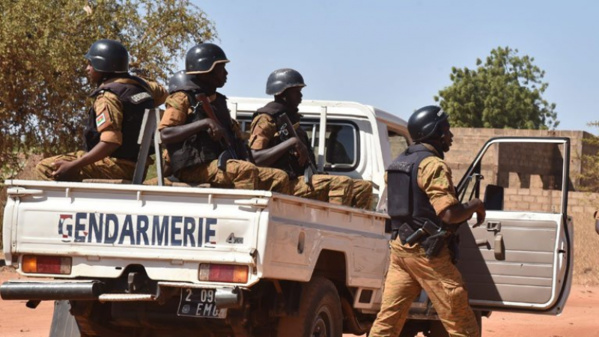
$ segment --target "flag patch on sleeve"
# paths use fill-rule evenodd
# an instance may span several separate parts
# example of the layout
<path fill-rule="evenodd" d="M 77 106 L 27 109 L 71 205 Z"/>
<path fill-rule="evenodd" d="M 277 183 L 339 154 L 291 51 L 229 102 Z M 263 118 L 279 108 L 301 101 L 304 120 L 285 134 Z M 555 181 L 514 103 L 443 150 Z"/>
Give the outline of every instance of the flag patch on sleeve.
<path fill-rule="evenodd" d="M 106 119 L 105 114 L 104 112 L 96 117 L 96 125 L 98 128 L 102 126 L 102 125 L 106 123 Z"/>

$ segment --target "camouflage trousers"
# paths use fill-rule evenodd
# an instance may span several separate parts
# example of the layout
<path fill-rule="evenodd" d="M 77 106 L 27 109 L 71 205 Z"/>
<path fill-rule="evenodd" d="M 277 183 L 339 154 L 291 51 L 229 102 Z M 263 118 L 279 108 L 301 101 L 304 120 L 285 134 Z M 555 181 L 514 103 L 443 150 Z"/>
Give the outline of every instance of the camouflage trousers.
<path fill-rule="evenodd" d="M 452 262 L 449 249 L 445 246 L 438 256 L 430 259 L 426 257 L 420 245 L 408 246 L 401 245 L 398 238 L 392 245 L 389 268 L 386 279 L 381 308 L 369 333 L 369 337 L 398 336 L 406 320 L 411 305 L 422 289 L 426 291 L 445 328 L 450 336 L 480 337 L 480 329 L 474 314 L 469 304 L 468 297 L 460 272 Z"/>
<path fill-rule="evenodd" d="M 135 169 L 136 163 L 132 161 L 110 157 L 106 157 L 103 159 L 83 167 L 76 172 L 71 173 L 65 180 L 70 181 L 75 181 L 79 182 L 85 179 L 117 179 L 132 180 Z M 85 155 L 86 151 L 76 151 L 78 152 L 69 153 L 46 158 L 40 161 L 36 167 L 36 173 L 39 180 L 55 180 L 51 173 L 55 171 L 54 164 L 58 160 L 73 161 Z"/>
<path fill-rule="evenodd" d="M 304 175 L 290 181 L 291 183 L 293 195 L 321 201 L 329 202 L 334 204 L 350 206 L 352 200 L 353 182 L 351 178 L 343 176 L 320 174 L 316 174 L 312 176 L 311 186 L 305 182 Z"/>
<path fill-rule="evenodd" d="M 282 170 L 272 168 L 258 167 L 251 163 L 246 161 L 230 159 L 228 160 L 224 171 L 218 168 L 218 160 L 214 160 L 207 164 L 199 165 L 183 169 L 177 172 L 176 176 L 180 181 L 188 183 L 210 183 L 213 187 L 229 188 L 233 187 L 239 189 L 260 190 L 264 190 L 290 194 L 290 185 L 288 175 Z"/>
<path fill-rule="evenodd" d="M 366 180 L 358 179 L 352 179 L 353 185 L 353 190 L 352 194 L 351 205 L 354 207 L 368 210 L 372 210 L 372 205 L 373 195 L 372 190 L 373 186 L 372 182 Z"/>

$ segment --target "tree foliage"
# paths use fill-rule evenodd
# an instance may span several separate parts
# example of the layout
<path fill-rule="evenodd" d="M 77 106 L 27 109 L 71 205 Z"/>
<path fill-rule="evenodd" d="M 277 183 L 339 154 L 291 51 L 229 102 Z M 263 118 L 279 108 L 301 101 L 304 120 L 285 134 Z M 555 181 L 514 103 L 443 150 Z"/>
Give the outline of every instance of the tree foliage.
<path fill-rule="evenodd" d="M 554 129 L 559 124 L 555 110 L 556 105 L 548 102 L 541 97 L 549 85 L 543 79 L 545 72 L 533 64 L 534 58 L 527 56 L 518 57 L 518 50 L 507 47 L 499 47 L 493 50 L 484 63 L 478 58 L 476 62 L 477 68 L 473 70 L 466 68 L 462 69 L 453 67 L 450 77 L 453 84 L 439 91 L 439 95 L 434 98 L 451 117 L 452 125 L 462 127 L 532 129 Z"/>
<path fill-rule="evenodd" d="M 589 150 L 581 155 L 582 168 L 579 176 L 580 180 L 579 189 L 583 191 L 594 192 L 599 192 L 599 135 L 586 138 L 588 137 L 583 138 L 583 142 Z M 599 127 L 599 121 L 595 121 L 587 124 L 590 126 Z"/>
<path fill-rule="evenodd" d="M 92 89 L 86 78 L 85 69 L 87 62 L 83 57 L 93 42 L 99 39 L 113 39 L 121 41 L 127 48 L 131 56 L 131 66 L 141 70 L 141 76 L 164 81 L 175 71 L 176 61 L 181 58 L 192 44 L 213 39 L 215 35 L 214 25 L 198 7 L 184 0 L 4 0 L 0 4 L 1 17 L 0 24 L 0 104 L 0 179 L 14 171 L 19 162 L 18 154 L 39 153 L 46 155 L 75 150 L 79 147 L 89 94 Z"/>

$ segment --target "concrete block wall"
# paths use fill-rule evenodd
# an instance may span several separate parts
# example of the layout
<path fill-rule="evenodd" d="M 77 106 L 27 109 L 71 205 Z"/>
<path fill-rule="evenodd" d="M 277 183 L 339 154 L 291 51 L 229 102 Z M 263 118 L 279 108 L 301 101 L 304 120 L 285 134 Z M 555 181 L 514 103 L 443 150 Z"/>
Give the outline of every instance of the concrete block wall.
<path fill-rule="evenodd" d="M 563 154 L 556 146 L 551 144 L 544 146 L 539 150 L 537 146 L 534 151 L 526 145 L 504 144 L 486 153 L 481 174 L 485 177 L 481 183 L 481 194 L 487 182 L 504 186 L 504 210 L 540 211 L 550 212 L 559 210 Z M 535 137 L 570 137 L 570 161 L 569 202 L 568 209 L 569 213 L 582 213 L 592 215 L 595 210 L 599 208 L 599 193 L 576 192 L 576 188 L 580 185 L 579 175 L 582 171 L 581 156 L 599 153 L 599 149 L 582 141 L 594 136 L 586 132 L 580 131 L 519 130 L 505 129 L 451 128 L 454 135 L 454 142 L 452 148 L 446 155 L 446 161 L 453 171 L 453 177 L 456 184 L 463 175 L 486 141 L 494 137 L 506 136 Z"/>
<path fill-rule="evenodd" d="M 451 128 L 454 135 L 454 143 L 451 149 L 446 155 L 446 161 L 454 172 L 454 179 L 461 177 L 486 141 L 494 137 L 507 136 L 534 137 L 570 137 L 570 177 L 571 189 L 576 189 L 580 182 L 579 177 L 583 169 L 581 163 L 581 155 L 598 154 L 599 148 L 583 142 L 583 139 L 595 136 L 583 131 L 518 130 L 510 129 L 458 128 Z M 499 149 L 486 154 L 484 163 L 487 168 L 491 168 L 491 172 L 486 172 L 496 178 L 505 188 L 508 183 L 509 176 L 495 177 L 498 172 L 519 173 L 521 182 L 525 188 L 530 186 L 529 182 L 532 175 L 539 175 L 546 189 L 555 188 L 560 188 L 561 184 L 553 178 L 561 175 L 561 159 L 563 155 L 556 146 L 548 145 L 539 152 L 538 147 L 533 151 L 528 149 L 526 145 L 503 144 Z M 516 187 L 512 185 L 508 187 Z"/>

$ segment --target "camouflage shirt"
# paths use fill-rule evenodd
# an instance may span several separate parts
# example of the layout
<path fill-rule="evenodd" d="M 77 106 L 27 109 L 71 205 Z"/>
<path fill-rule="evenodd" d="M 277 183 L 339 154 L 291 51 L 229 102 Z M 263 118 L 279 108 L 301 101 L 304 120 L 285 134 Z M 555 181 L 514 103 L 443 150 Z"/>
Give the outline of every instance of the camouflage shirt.
<path fill-rule="evenodd" d="M 438 216 L 444 210 L 453 205 L 458 204 L 455 188 L 452 181 L 452 171 L 442 158 L 435 156 L 430 156 L 421 161 L 418 170 L 418 185 L 427 195 L 431 204 Z M 428 144 L 423 144 L 429 149 L 436 153 L 436 150 Z"/>
<path fill-rule="evenodd" d="M 123 106 L 117 95 L 107 90 L 101 92 L 96 98 L 94 102 L 94 108 L 96 115 L 97 129 L 100 133 L 100 141 L 122 145 Z M 167 95 L 166 90 L 156 82 L 146 81 L 153 97 L 154 101 L 154 106 L 156 107 L 164 103 Z M 119 83 L 137 84 L 138 82 L 132 79 L 126 78 L 116 78 L 104 82 L 103 84 L 114 82 Z"/>
<path fill-rule="evenodd" d="M 270 115 L 266 114 L 260 114 L 254 118 L 251 124 L 251 132 L 249 140 L 249 145 L 252 150 L 262 150 L 270 148 L 270 143 L 273 138 L 278 137 L 278 132 L 275 121 Z"/>

